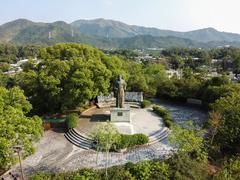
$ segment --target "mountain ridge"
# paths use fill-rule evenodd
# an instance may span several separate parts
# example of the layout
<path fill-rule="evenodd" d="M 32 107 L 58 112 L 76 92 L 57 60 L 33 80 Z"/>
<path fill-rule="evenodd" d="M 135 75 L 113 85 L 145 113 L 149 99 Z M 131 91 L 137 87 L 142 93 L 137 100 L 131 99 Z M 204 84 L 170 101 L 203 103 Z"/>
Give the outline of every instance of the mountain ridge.
<path fill-rule="evenodd" d="M 221 32 L 211 27 L 187 32 L 182 32 L 167 30 L 163 30 L 152 27 L 148 28 L 143 26 L 129 25 L 119 21 L 109 20 L 98 18 L 100 19 L 88 20 L 78 20 L 71 23 L 67 23 L 63 21 L 56 21 L 52 23 L 36 22 L 25 19 L 18 19 L 4 24 L 0 26 L 0 42 L 14 43 L 19 44 L 45 44 L 50 45 L 59 42 L 77 42 L 89 44 L 96 47 L 103 48 L 151 48 L 158 47 L 156 48 L 178 47 L 176 46 L 185 47 L 211 47 L 227 45 L 240 46 L 240 34 Z"/>

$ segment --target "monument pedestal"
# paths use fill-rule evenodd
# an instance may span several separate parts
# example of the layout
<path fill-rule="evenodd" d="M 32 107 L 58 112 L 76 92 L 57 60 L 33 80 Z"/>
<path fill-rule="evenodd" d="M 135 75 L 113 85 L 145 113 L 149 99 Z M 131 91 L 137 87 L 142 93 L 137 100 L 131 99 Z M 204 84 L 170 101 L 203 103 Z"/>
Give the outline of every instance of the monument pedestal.
<path fill-rule="evenodd" d="M 129 123 L 131 122 L 130 117 L 130 109 L 129 107 L 126 107 L 122 108 L 111 108 L 110 111 L 111 116 L 110 117 L 111 122 L 122 122 Z"/>

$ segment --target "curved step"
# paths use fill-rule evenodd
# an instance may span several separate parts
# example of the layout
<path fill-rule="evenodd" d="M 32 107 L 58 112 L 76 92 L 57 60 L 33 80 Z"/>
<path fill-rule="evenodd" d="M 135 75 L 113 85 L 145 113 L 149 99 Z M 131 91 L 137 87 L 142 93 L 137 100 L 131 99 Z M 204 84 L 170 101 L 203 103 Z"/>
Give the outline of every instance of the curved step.
<path fill-rule="evenodd" d="M 159 135 L 154 138 L 156 139 L 161 139 L 161 137 L 169 134 L 169 130 L 166 130 L 160 134 Z"/>
<path fill-rule="evenodd" d="M 155 136 L 159 134 L 167 129 L 166 127 L 162 127 L 164 128 L 160 128 L 162 129 L 157 131 L 157 132 L 150 134 L 150 138 L 151 136 Z"/>
<path fill-rule="evenodd" d="M 161 137 L 162 138 L 156 139 L 154 140 L 149 142 L 148 144 L 150 145 L 154 144 L 158 142 L 160 142 L 164 140 L 168 137 L 169 134 L 166 134 Z"/>
<path fill-rule="evenodd" d="M 91 144 L 94 142 L 92 140 L 88 140 L 81 137 L 77 135 L 71 131 L 70 130 L 67 134 L 71 135 L 73 137 L 80 142 L 83 142 L 87 144 Z"/>
<path fill-rule="evenodd" d="M 171 131 L 167 128 L 158 133 L 155 133 L 158 135 L 154 136 L 151 136 L 149 139 L 149 143 L 147 144 L 153 144 L 157 142 L 160 142 L 166 139 L 168 136 L 170 132 Z"/>
<path fill-rule="evenodd" d="M 76 146 L 84 149 L 92 149 L 94 146 L 94 141 L 92 139 L 88 138 L 81 134 L 77 132 L 73 129 L 71 129 L 66 133 L 64 134 L 66 135 L 64 135 L 67 140 Z"/>
<path fill-rule="evenodd" d="M 165 127 L 163 128 L 159 131 L 158 131 L 155 133 L 149 136 L 149 139 L 155 139 L 160 136 L 167 131 L 168 131 L 168 128 Z"/>
<path fill-rule="evenodd" d="M 92 146 L 92 142 L 87 142 L 77 138 L 77 137 L 71 134 L 71 132 L 68 132 L 66 135 L 73 140 L 79 144 L 83 146 L 91 148 Z"/>
<path fill-rule="evenodd" d="M 66 134 L 64 135 L 67 140 L 73 144 L 78 147 L 86 150 L 90 149 L 90 148 L 82 146 L 78 143 L 73 140 Z"/>
<path fill-rule="evenodd" d="M 92 145 L 90 144 L 88 144 L 82 141 L 80 141 L 70 134 L 66 133 L 65 135 L 74 142 L 80 146 L 91 148 Z"/>
<path fill-rule="evenodd" d="M 70 129 L 70 131 L 71 131 L 77 135 L 78 136 L 88 140 L 93 141 L 92 139 L 84 135 L 73 128 L 74 129 Z"/>

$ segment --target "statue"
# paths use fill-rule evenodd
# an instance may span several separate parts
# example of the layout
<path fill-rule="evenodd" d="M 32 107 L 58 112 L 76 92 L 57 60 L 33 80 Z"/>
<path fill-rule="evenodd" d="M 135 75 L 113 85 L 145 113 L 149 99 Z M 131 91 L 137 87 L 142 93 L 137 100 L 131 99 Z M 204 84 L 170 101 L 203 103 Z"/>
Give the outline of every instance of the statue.
<path fill-rule="evenodd" d="M 121 108 L 125 107 L 124 106 L 125 99 L 125 95 L 124 91 L 126 90 L 126 86 L 127 86 L 126 82 L 123 80 L 121 75 L 119 75 L 117 80 L 115 81 L 114 88 L 116 100 L 116 107 Z"/>

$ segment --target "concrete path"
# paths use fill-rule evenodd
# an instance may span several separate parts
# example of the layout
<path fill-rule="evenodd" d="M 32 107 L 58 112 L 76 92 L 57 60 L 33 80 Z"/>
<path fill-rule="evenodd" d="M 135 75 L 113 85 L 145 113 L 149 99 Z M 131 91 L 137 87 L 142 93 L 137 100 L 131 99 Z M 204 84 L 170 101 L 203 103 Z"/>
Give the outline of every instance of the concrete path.
<path fill-rule="evenodd" d="M 106 157 L 104 153 L 99 153 L 97 161 L 97 152 L 90 150 L 84 150 L 73 145 L 66 140 L 63 132 L 48 131 L 44 133 L 44 137 L 36 144 L 36 153 L 23 161 L 24 170 L 26 174 L 31 174 L 38 171 L 51 171 L 55 172 L 76 170 L 85 167 L 102 168 L 106 166 Z M 134 163 L 145 160 L 160 159 L 164 158 L 171 153 L 171 149 L 166 139 L 162 142 L 158 142 L 152 145 L 142 147 L 134 149 L 131 151 L 123 153 L 110 153 L 109 160 L 109 166 L 124 164 L 130 161 Z M 132 124 L 136 133 L 144 133 L 149 135 L 162 129 L 162 125 L 161 118 L 158 117 L 150 112 L 149 109 L 133 109 L 131 116 L 132 116 Z M 159 104 L 170 110 L 170 112 L 176 123 L 181 123 L 191 118 L 195 123 L 203 123 L 206 119 L 206 113 L 193 107 L 178 105 L 176 105 L 155 101 L 156 104 Z M 78 130 L 82 133 L 88 134 L 86 133 L 97 123 L 92 123 L 100 119 L 104 120 L 109 117 L 107 114 L 103 114 L 109 110 L 103 109 L 92 109 L 83 115 L 81 123 L 78 124 Z M 14 171 L 19 172 L 18 166 L 14 167 Z M 95 111 L 95 116 L 91 118 L 91 116 Z"/>
<path fill-rule="evenodd" d="M 71 171 L 76 170 L 80 168 L 92 167 L 93 168 L 102 168 L 106 166 L 106 153 L 99 153 L 97 161 L 97 152 L 92 150 L 84 150 L 73 145 L 66 140 L 63 133 L 51 131 L 46 131 L 44 136 L 36 145 L 37 150 L 35 154 L 23 161 L 23 165 L 25 174 L 28 175 L 40 171 L 52 172 Z M 145 160 L 158 159 L 162 159 L 169 155 L 171 151 L 167 141 L 165 141 L 160 143 L 160 142 L 153 145 L 145 146 L 134 149 L 124 153 L 110 153 L 108 166 L 111 166 L 124 164 L 130 161 L 134 163 Z M 17 166 L 13 168 L 13 172 L 17 172 L 19 175 L 19 167 Z"/>

